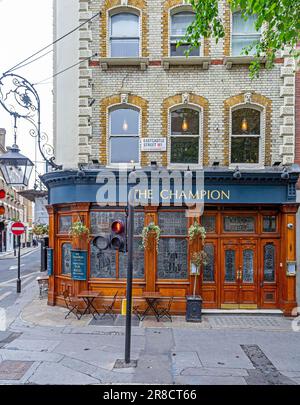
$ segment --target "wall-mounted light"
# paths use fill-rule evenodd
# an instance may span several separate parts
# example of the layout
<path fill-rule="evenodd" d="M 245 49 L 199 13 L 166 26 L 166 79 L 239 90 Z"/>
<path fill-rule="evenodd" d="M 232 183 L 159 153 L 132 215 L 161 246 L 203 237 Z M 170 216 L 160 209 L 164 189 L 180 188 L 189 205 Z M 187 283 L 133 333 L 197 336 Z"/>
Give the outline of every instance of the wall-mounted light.
<path fill-rule="evenodd" d="M 233 172 L 233 176 L 235 179 L 239 179 L 243 176 L 242 175 L 240 171 L 238 165 L 235 169 L 234 174 Z"/>
<path fill-rule="evenodd" d="M 290 176 L 287 168 L 285 167 L 281 175 L 281 179 L 286 180 L 288 180 Z"/>

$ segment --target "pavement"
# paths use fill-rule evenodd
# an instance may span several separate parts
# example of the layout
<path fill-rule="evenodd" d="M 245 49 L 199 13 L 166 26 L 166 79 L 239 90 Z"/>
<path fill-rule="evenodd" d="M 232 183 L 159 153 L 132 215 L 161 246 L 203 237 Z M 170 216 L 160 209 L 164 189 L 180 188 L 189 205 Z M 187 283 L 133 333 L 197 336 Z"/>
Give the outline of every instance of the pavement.
<path fill-rule="evenodd" d="M 11 307 L 6 308 L 7 320 L 7 330 L 0 332 L 0 384 L 61 384 L 65 385 L 124 384 L 243 385 L 293 385 L 300 384 L 300 333 L 292 330 L 292 319 L 276 315 L 226 315 L 214 314 L 204 315 L 202 323 L 187 323 L 183 317 L 173 317 L 173 321 L 157 322 L 150 317 L 132 328 L 131 360 L 137 360 L 137 367 L 119 368 L 117 360 L 124 359 L 124 326 L 117 326 L 121 322 L 98 321 L 96 325 L 91 325 L 92 315 L 86 315 L 79 321 L 72 315 L 65 320 L 66 309 L 48 306 L 45 299 L 39 299 L 36 281 L 26 285 L 22 293 Z"/>

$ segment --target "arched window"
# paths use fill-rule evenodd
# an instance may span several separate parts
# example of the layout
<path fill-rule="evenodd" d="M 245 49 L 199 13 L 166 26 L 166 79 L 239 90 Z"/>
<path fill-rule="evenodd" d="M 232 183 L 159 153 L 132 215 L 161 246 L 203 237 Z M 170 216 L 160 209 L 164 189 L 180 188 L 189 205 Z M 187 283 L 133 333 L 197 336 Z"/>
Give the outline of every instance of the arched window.
<path fill-rule="evenodd" d="M 110 164 L 127 163 L 139 163 L 140 160 L 139 155 L 139 111 L 133 107 L 123 107 L 119 108 L 115 108 L 111 109 L 110 114 L 109 136 L 110 138 Z"/>
<path fill-rule="evenodd" d="M 177 47 L 177 43 L 181 41 L 185 37 L 186 31 L 189 25 L 193 22 L 195 18 L 195 14 L 192 12 L 178 12 L 171 15 L 171 29 L 170 34 L 171 32 L 170 41 L 170 56 L 185 56 L 185 51 L 189 49 L 190 46 L 187 42 Z M 200 56 L 200 46 L 196 48 L 191 48 L 189 56 Z"/>
<path fill-rule="evenodd" d="M 235 12 L 232 16 L 232 56 L 240 56 L 242 53 L 242 49 L 252 44 L 260 41 L 261 32 L 256 30 L 255 23 L 256 25 L 257 16 L 253 15 L 248 17 L 246 21 L 242 18 L 241 12 Z M 254 47 L 248 55 L 252 55 L 256 52 Z"/>
<path fill-rule="evenodd" d="M 242 163 L 249 164 L 260 164 L 260 153 L 261 131 L 261 111 L 253 108 L 238 108 L 232 111 L 232 123 L 231 146 L 231 163 L 236 164 Z"/>
<path fill-rule="evenodd" d="M 140 41 L 139 26 L 139 16 L 135 14 L 129 13 L 119 13 L 111 16 L 110 21 L 110 57 L 139 57 L 139 45 Z"/>
<path fill-rule="evenodd" d="M 181 107 L 172 111 L 171 112 L 171 125 L 170 140 L 171 144 L 170 163 L 179 164 L 199 164 L 199 145 L 200 123 L 200 115 L 199 111 L 191 108 Z"/>

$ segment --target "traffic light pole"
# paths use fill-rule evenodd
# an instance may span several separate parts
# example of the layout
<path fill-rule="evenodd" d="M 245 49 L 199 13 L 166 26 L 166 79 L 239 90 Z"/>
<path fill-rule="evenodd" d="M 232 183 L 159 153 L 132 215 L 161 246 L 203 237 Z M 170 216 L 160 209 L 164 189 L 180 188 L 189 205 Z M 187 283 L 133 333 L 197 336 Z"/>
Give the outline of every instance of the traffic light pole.
<path fill-rule="evenodd" d="M 129 191 L 128 201 L 127 220 L 127 240 L 128 254 L 127 277 L 126 300 L 126 319 L 125 342 L 125 362 L 126 364 L 130 363 L 131 339 L 131 323 L 132 301 L 132 288 L 133 266 L 133 239 L 134 217 L 134 207 L 133 202 L 130 197 L 132 193 Z"/>
<path fill-rule="evenodd" d="M 18 244 L 18 265 L 17 270 L 18 268 L 17 283 L 17 293 L 21 293 L 21 285 L 20 268 L 20 256 L 21 240 L 21 236 L 19 235 L 17 236 Z"/>

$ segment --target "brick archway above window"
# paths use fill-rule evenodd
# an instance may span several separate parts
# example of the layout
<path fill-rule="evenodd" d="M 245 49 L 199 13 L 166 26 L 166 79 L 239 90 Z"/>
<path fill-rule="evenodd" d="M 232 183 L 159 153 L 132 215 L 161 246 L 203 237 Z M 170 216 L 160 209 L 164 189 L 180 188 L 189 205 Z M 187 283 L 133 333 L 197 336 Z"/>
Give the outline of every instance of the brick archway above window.
<path fill-rule="evenodd" d="M 148 137 L 148 101 L 141 97 L 136 95 L 129 94 L 125 97 L 127 102 L 124 102 L 123 94 L 115 94 L 117 95 L 112 95 L 101 100 L 100 111 L 100 127 L 101 135 L 99 156 L 99 160 L 100 164 L 104 165 L 108 165 L 108 129 L 109 109 L 114 106 L 118 106 L 121 108 L 124 106 L 132 106 L 138 108 L 140 111 L 141 116 L 140 137 Z M 142 165 L 145 159 L 143 152 L 141 155 L 141 163 Z"/>
<path fill-rule="evenodd" d="M 163 5 L 162 22 L 162 47 L 163 57 L 169 57 L 170 35 L 170 29 L 169 25 L 170 19 L 170 12 L 175 8 L 177 12 L 189 10 L 192 11 L 192 6 L 186 3 L 182 0 L 165 0 Z M 204 45 L 203 56 L 207 57 L 210 56 L 210 43 L 209 39 L 204 39 Z"/>
<path fill-rule="evenodd" d="M 209 161 L 208 154 L 209 144 L 208 139 L 209 117 L 209 103 L 207 99 L 201 96 L 191 93 L 185 93 L 172 96 L 165 99 L 162 104 L 162 136 L 168 136 L 169 130 L 168 122 L 169 122 L 168 116 L 171 108 L 177 106 L 186 104 L 186 106 L 194 106 L 199 108 L 202 112 L 202 126 L 203 148 L 203 166 L 207 166 Z M 163 161 L 163 165 L 166 166 L 168 165 L 167 153 L 164 153 Z"/>
<path fill-rule="evenodd" d="M 100 25 L 100 42 L 101 46 L 100 50 L 100 54 L 102 58 L 106 58 L 110 56 L 109 53 L 109 12 L 120 7 L 120 11 L 125 12 L 128 8 L 128 12 L 133 11 L 139 11 L 141 28 L 140 30 L 141 36 L 141 57 L 149 57 L 148 44 L 148 21 L 147 4 L 147 0 L 129 0 L 125 1 L 119 0 L 106 0 L 101 10 Z"/>
<path fill-rule="evenodd" d="M 236 106 L 242 105 L 251 107 L 256 105 L 262 107 L 264 110 L 264 153 L 264 166 L 271 166 L 272 123 L 272 101 L 267 97 L 257 93 L 251 93 L 249 92 L 236 95 L 229 98 L 224 101 L 224 136 L 223 140 L 224 150 L 224 165 L 227 166 L 229 165 L 229 155 L 230 135 L 231 137 L 230 130 L 231 110 Z"/>

